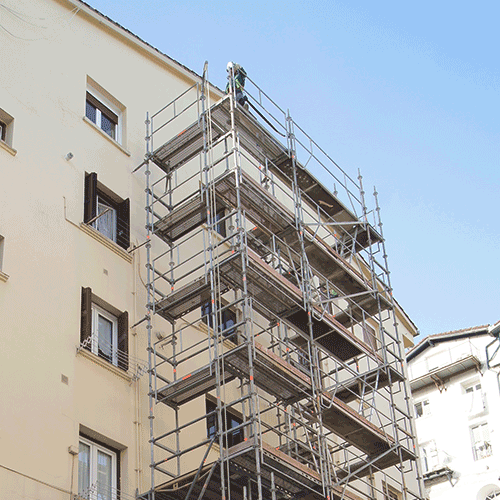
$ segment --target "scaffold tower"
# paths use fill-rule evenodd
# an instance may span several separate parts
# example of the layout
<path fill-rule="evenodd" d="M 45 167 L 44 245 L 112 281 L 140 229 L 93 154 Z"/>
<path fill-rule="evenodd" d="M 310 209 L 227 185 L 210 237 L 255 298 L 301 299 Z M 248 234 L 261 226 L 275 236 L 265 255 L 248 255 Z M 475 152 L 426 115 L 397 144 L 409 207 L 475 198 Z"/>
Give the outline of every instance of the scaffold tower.
<path fill-rule="evenodd" d="M 194 85 L 147 119 L 145 174 L 147 227 L 147 312 L 151 462 L 151 488 L 141 496 L 151 500 L 359 500 L 395 498 L 388 494 L 396 490 L 403 500 L 421 500 L 420 482 L 412 488 L 406 483 L 410 473 L 417 477 L 415 443 L 403 363 L 404 355 L 396 319 L 377 196 L 374 211 L 367 208 L 361 175 L 354 180 L 248 77 L 245 92 L 250 107 L 240 105 L 235 101 L 234 74 L 229 77 L 229 93 L 217 100 L 209 84 L 206 64 L 202 83 Z"/>

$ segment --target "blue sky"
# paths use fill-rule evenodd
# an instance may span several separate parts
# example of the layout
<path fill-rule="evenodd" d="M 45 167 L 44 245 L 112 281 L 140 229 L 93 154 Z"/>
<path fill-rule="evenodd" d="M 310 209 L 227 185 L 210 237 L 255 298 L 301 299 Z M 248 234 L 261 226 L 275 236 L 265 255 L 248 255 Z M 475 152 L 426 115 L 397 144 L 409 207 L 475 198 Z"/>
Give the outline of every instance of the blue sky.
<path fill-rule="evenodd" d="M 210 79 L 220 87 L 225 87 L 225 65 L 230 59 L 243 65 L 251 78 L 283 108 L 354 178 L 360 168 L 367 192 L 378 186 L 394 294 L 424 335 L 498 321 L 500 317 L 499 216 L 498 193 L 500 186 L 500 72 L 498 63 L 500 3 L 491 1 L 466 2 L 462 1 L 380 2 L 312 1 L 234 2 L 87 0 L 94 7 L 199 74 L 208 59 Z"/>

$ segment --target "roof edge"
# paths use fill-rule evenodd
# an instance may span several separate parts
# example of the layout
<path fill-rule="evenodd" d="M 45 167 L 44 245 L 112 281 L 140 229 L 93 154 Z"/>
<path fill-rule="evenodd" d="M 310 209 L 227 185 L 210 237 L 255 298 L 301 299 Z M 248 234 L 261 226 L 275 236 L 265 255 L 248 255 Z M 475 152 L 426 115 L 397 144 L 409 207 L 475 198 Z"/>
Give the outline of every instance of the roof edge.
<path fill-rule="evenodd" d="M 425 338 L 409 351 L 406 355 L 407 362 L 409 362 L 428 348 L 434 346 L 434 344 L 455 340 L 462 338 L 472 337 L 490 334 L 490 324 L 484 325 L 446 332 L 430 335 Z"/>
<path fill-rule="evenodd" d="M 121 25 L 82 0 L 55 0 L 62 4 L 66 4 L 83 12 L 98 23 L 102 24 L 115 33 L 151 56 L 156 59 L 167 65 L 173 70 L 179 73 L 185 78 L 193 82 L 202 82 L 203 77 L 197 73 L 161 51 Z M 220 93 L 220 98 L 224 95 L 223 91 L 213 84 L 210 84 L 211 92 Z"/>

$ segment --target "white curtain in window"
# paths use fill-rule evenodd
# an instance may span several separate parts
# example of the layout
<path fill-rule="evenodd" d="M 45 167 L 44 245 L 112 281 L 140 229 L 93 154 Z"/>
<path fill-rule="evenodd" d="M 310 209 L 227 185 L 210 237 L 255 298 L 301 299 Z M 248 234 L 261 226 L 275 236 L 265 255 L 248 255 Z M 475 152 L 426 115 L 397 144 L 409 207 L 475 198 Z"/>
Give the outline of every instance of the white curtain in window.
<path fill-rule="evenodd" d="M 109 455 L 101 451 L 98 451 L 97 462 L 97 500 L 112 500 L 112 457 Z"/>
<path fill-rule="evenodd" d="M 467 404 L 467 408 L 470 414 L 476 414 L 481 413 L 484 409 L 484 400 L 480 384 L 476 384 L 466 389 Z"/>
<path fill-rule="evenodd" d="M 481 459 L 487 457 L 491 455 L 491 448 L 489 432 L 488 425 L 486 423 L 476 426 L 471 429 L 472 433 L 473 446 L 476 460 Z"/>
<path fill-rule="evenodd" d="M 115 229 L 116 211 L 108 205 L 104 203 L 98 199 L 97 208 L 97 213 L 98 217 L 96 221 L 96 228 L 100 233 L 114 241 L 115 239 Z"/>
<path fill-rule="evenodd" d="M 88 494 L 90 486 L 90 447 L 84 443 L 80 442 L 79 445 L 79 454 L 78 477 L 78 490 L 80 494 L 84 495 Z"/>
<path fill-rule="evenodd" d="M 112 356 L 113 340 L 113 323 L 106 318 L 98 314 L 98 354 L 106 359 L 111 360 Z"/>

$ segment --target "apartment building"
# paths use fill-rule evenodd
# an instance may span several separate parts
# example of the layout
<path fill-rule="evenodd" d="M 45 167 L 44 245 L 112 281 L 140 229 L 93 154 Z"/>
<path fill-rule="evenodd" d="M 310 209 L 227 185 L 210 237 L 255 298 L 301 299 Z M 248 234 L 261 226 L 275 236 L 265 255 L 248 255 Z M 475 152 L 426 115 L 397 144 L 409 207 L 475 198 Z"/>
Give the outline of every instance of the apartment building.
<path fill-rule="evenodd" d="M 500 409 L 498 359 L 500 323 L 438 334 L 429 336 L 407 353 L 409 378 L 415 406 L 416 426 L 423 476 L 427 492 L 431 500 L 473 498 L 477 500 L 489 500 L 500 497 L 500 471 L 497 454 L 500 444 L 497 437 L 498 427 L 497 422 Z"/>
<path fill-rule="evenodd" d="M 392 296 L 377 199 L 369 209 L 361 182 L 340 169 L 319 146 L 252 81 L 246 82 L 249 110 L 196 74 L 79 0 L 6 0 L 2 6 L 2 63 L 0 105 L 0 366 L 2 406 L 0 412 L 0 496 L 15 499 L 93 498 L 222 499 L 278 498 L 421 499 L 403 348 L 412 346 L 416 328 Z"/>

